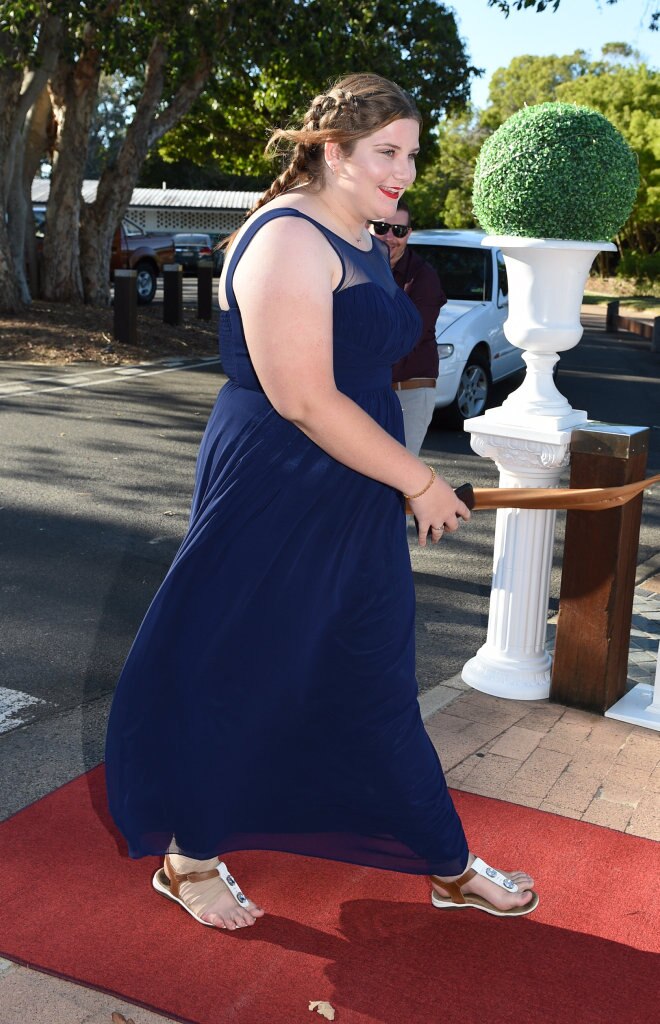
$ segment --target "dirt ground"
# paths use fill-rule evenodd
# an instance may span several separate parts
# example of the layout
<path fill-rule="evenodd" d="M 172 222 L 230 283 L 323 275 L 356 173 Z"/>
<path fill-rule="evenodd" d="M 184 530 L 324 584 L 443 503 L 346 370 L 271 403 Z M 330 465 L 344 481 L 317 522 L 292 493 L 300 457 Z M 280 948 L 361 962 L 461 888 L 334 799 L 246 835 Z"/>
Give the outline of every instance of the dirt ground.
<path fill-rule="evenodd" d="M 167 325 L 162 322 L 163 304 L 138 308 L 137 344 L 133 346 L 121 344 L 113 338 L 113 308 L 95 308 L 83 305 L 73 306 L 35 300 L 26 311 L 20 314 L 0 314 L 0 360 L 55 364 L 90 362 L 111 365 L 149 361 L 163 357 L 213 355 L 217 353 L 217 307 L 211 322 L 196 319 L 196 306 L 184 307 L 184 323 L 180 326 Z"/>
<path fill-rule="evenodd" d="M 184 323 L 180 326 L 165 325 L 162 320 L 163 310 L 162 303 L 138 307 L 138 343 L 134 346 L 123 345 L 113 339 L 113 309 L 35 301 L 24 313 L 13 315 L 0 314 L 0 360 L 53 364 L 88 362 L 112 365 L 149 361 L 163 357 L 213 355 L 217 353 L 217 332 L 218 308 L 214 302 L 213 320 L 209 322 L 196 319 L 196 304 L 184 304 Z M 621 299 L 620 315 L 643 319 L 660 315 L 660 299 L 637 293 L 631 283 L 608 279 L 590 278 L 585 301 L 590 305 L 605 303 L 614 296 Z"/>

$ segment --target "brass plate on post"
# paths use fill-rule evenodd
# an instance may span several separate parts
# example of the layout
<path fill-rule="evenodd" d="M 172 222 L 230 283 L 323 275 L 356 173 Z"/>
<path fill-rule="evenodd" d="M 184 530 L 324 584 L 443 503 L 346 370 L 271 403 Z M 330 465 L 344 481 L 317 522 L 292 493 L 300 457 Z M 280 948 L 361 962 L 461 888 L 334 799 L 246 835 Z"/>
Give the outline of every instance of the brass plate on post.
<path fill-rule="evenodd" d="M 589 421 L 572 432 L 570 448 L 571 453 L 607 456 L 611 458 L 626 459 L 648 450 L 649 445 L 650 429 L 646 427 L 604 423 L 597 421 Z"/>

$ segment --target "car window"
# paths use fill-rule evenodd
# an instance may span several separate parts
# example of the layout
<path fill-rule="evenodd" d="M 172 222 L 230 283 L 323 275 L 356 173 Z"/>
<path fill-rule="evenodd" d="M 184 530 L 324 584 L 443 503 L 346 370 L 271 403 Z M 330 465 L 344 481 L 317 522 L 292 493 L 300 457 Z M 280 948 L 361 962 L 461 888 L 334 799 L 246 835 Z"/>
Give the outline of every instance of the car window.
<path fill-rule="evenodd" d="M 139 236 L 144 234 L 143 229 L 128 218 L 123 218 L 123 228 L 127 236 Z"/>
<path fill-rule="evenodd" d="M 490 298 L 492 275 L 492 263 L 491 250 L 480 247 L 439 246 L 416 243 L 409 243 L 411 248 L 434 267 L 440 278 L 443 288 L 448 299 L 486 301 Z"/>
<path fill-rule="evenodd" d="M 508 295 L 508 280 L 505 262 L 502 252 L 497 252 L 498 287 L 504 296 Z"/>

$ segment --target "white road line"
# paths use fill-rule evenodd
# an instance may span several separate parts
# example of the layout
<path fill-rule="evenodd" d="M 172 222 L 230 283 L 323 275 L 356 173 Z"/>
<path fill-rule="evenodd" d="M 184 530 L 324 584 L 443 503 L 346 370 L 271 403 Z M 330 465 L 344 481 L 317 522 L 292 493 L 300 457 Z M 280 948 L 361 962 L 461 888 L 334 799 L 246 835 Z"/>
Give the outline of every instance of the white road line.
<path fill-rule="evenodd" d="M 26 723 L 24 719 L 16 716 L 26 708 L 46 704 L 47 702 L 16 690 L 0 687 L 0 734 Z"/>
<path fill-rule="evenodd" d="M 221 362 L 219 356 L 204 357 L 200 362 L 190 363 L 178 361 L 172 365 L 164 365 L 160 364 L 158 369 L 146 369 L 142 370 L 136 367 L 114 368 L 106 368 L 102 371 L 91 371 L 106 374 L 106 376 L 99 376 L 92 380 L 84 380 L 77 383 L 65 384 L 61 383 L 56 386 L 34 387 L 26 383 L 18 384 L 0 385 L 0 398 L 10 398 L 27 395 L 33 395 L 64 391 L 126 381 L 179 370 L 187 370 Z M 155 364 L 145 364 L 151 367 Z M 49 384 L 53 381 L 50 377 Z"/>

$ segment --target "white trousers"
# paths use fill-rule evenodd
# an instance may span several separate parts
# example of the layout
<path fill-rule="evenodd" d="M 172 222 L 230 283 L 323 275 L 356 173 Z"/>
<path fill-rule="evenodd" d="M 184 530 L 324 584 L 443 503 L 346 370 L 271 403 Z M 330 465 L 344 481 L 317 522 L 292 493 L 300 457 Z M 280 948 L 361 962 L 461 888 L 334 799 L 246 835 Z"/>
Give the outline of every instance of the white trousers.
<path fill-rule="evenodd" d="M 400 401 L 403 413 L 406 447 L 413 454 L 418 457 L 434 411 L 435 389 L 431 387 L 422 387 L 417 389 L 397 390 L 396 395 Z"/>

